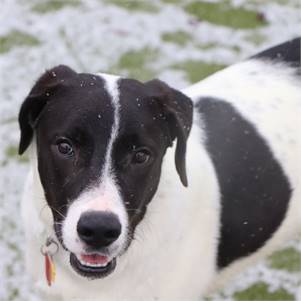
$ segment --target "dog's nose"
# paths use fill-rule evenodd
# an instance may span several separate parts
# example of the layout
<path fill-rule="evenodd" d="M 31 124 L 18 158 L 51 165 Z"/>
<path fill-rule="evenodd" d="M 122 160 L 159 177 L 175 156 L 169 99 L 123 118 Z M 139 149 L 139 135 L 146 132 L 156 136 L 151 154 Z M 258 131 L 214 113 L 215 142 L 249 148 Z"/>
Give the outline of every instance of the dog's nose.
<path fill-rule="evenodd" d="M 83 213 L 80 218 L 77 225 L 77 231 L 80 238 L 89 246 L 96 248 L 106 247 L 112 243 L 117 240 L 120 235 L 121 231 L 121 225 L 118 218 L 115 214 L 107 212 L 89 211 L 90 212 Z"/>

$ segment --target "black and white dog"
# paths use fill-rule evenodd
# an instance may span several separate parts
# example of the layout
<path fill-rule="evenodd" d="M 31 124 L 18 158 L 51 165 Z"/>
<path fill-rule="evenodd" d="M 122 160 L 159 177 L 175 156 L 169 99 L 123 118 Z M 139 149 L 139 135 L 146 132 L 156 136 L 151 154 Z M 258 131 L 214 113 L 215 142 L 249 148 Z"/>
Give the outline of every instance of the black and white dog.
<path fill-rule="evenodd" d="M 301 95 L 300 39 L 296 39 L 265 51 L 247 60 L 232 66 L 180 92 L 157 80 L 145 82 L 103 74 L 90 74 L 78 73 L 65 66 L 55 67 L 41 76 L 23 103 L 19 116 L 21 135 L 19 153 L 23 153 L 31 143 L 31 169 L 26 186 L 22 207 L 27 240 L 27 264 L 37 286 L 47 294 L 47 300 L 140 300 L 197 300 L 211 290 L 221 286 L 229 276 L 280 246 L 287 240 L 299 235 L 301 228 Z M 48 288 L 44 276 L 44 260 L 39 251 L 49 237 L 57 242 L 59 249 L 52 257 L 57 269 L 56 281 Z"/>

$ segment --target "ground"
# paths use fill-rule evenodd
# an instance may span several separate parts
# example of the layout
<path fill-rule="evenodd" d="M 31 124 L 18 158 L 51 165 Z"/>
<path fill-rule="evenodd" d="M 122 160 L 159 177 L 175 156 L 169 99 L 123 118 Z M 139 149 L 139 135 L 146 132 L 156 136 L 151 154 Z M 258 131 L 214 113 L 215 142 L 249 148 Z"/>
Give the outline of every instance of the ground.
<path fill-rule="evenodd" d="M 64 63 L 80 71 L 94 72 L 98 71 L 116 73 L 144 80 L 158 77 L 175 87 L 182 88 L 205 77 L 211 73 L 243 59 L 269 46 L 297 36 L 301 31 L 301 2 L 297 0 L 224 0 L 220 1 L 172 0 L 134 1 L 120 0 L 44 0 L 0 0 L 1 7 L 0 16 L 0 173 L 0 301 L 35 301 L 39 300 L 28 284 L 24 273 L 23 248 L 24 238 L 19 214 L 20 196 L 28 165 L 26 156 L 21 158 L 17 156 L 17 147 L 19 135 L 16 115 L 20 105 L 36 78 L 47 68 Z M 247 271 L 223 291 L 209 297 L 209 301 L 226 300 L 278 300 L 301 301 L 301 242 L 295 241 L 289 243 L 264 262 Z"/>

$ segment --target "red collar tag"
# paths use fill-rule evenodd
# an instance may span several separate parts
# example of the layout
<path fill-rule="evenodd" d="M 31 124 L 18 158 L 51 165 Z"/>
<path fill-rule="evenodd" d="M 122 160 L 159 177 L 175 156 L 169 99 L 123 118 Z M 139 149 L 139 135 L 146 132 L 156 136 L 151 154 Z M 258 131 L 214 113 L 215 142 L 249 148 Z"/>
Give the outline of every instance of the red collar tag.
<path fill-rule="evenodd" d="M 57 253 L 59 248 L 58 243 L 53 239 L 49 237 L 48 237 L 45 244 L 41 248 L 41 252 L 44 257 L 45 261 L 45 274 L 48 286 L 50 286 L 54 283 L 55 279 L 56 273 L 55 267 L 53 259 L 53 255 Z"/>
<path fill-rule="evenodd" d="M 53 285 L 52 284 L 55 280 L 56 273 L 55 266 L 51 255 L 46 254 L 44 255 L 45 259 L 45 274 L 48 285 L 49 286 Z"/>

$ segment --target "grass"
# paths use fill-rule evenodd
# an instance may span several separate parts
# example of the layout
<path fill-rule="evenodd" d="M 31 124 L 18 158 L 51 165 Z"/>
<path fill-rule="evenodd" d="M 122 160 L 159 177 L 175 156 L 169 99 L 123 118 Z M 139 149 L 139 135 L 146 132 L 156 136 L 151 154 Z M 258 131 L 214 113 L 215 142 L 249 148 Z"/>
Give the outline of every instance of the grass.
<path fill-rule="evenodd" d="M 202 44 L 198 43 L 197 45 L 198 47 L 199 48 L 203 50 L 209 50 L 219 47 L 221 47 L 221 45 L 215 42 L 216 43 L 211 42 L 213 43 L 208 43 Z"/>
<path fill-rule="evenodd" d="M 260 45 L 264 43 L 267 39 L 265 35 L 257 31 L 253 31 L 245 37 L 245 40 L 252 43 L 252 44 L 260 46 Z"/>
<path fill-rule="evenodd" d="M 80 5 L 81 3 L 80 1 L 76 0 L 48 0 L 44 1 L 41 1 L 32 6 L 32 11 L 33 11 L 37 13 L 43 14 L 60 10 L 66 7 L 76 7 Z"/>
<path fill-rule="evenodd" d="M 221 45 L 217 43 L 206 43 L 204 44 L 196 43 L 196 45 L 199 49 L 207 51 L 221 47 Z M 226 49 L 228 49 L 235 52 L 235 53 L 239 53 L 241 50 L 241 48 L 237 45 L 234 45 L 230 46 L 222 46 Z"/>
<path fill-rule="evenodd" d="M 206 21 L 218 25 L 240 29 L 252 29 L 266 25 L 267 23 L 261 14 L 256 11 L 240 7 L 235 7 L 231 6 L 228 2 L 221 1 L 212 3 L 203 1 L 196 1 L 190 3 L 185 6 L 185 10 L 190 14 L 196 17 L 200 21 Z"/>
<path fill-rule="evenodd" d="M 151 62 L 157 59 L 159 55 L 159 50 L 152 48 L 146 47 L 139 50 L 132 50 L 125 53 L 121 56 L 116 64 L 110 68 L 110 72 L 115 73 L 124 73 L 128 76 L 142 81 L 152 79 L 156 74 L 155 70 L 149 66 Z"/>
<path fill-rule="evenodd" d="M 296 250 L 297 249 L 291 248 L 286 248 L 288 249 L 281 250 L 276 252 L 270 257 L 268 261 L 271 268 L 276 269 L 284 270 L 290 272 L 301 272 L 301 253 Z"/>
<path fill-rule="evenodd" d="M 159 8 L 154 4 L 153 5 L 152 1 L 146 0 L 107 0 L 106 2 L 120 7 L 124 9 L 128 10 L 132 12 L 141 12 L 155 13 L 159 12 Z"/>
<path fill-rule="evenodd" d="M 165 42 L 172 43 L 182 46 L 186 45 L 189 42 L 193 40 L 192 36 L 188 33 L 184 31 L 176 31 L 174 32 L 166 32 L 161 35 L 161 39 Z"/>
<path fill-rule="evenodd" d="M 265 1 L 267 2 L 274 3 L 272 4 L 286 5 L 290 5 L 292 8 L 292 6 L 300 8 L 301 6 L 301 2 L 298 0 L 268 0 L 270 1 Z M 262 0 L 249 0 L 249 3 L 252 3 L 256 5 L 262 4 Z"/>
<path fill-rule="evenodd" d="M 175 4 L 173 5 L 178 4 L 176 5 L 181 4 L 183 3 L 183 0 L 161 0 L 161 2 L 168 4 Z"/>
<path fill-rule="evenodd" d="M 271 293 L 268 289 L 268 285 L 263 282 L 258 282 L 256 283 L 250 287 L 244 290 L 234 293 L 234 296 L 235 300 L 240 301 L 258 301 L 262 300 L 269 301 L 293 301 L 295 300 L 293 296 L 284 289 L 282 288 L 277 290 Z"/>
<path fill-rule="evenodd" d="M 14 288 L 15 289 L 12 289 L 8 298 L 9 298 L 8 301 L 12 301 L 16 299 L 19 295 L 20 294 L 18 289 Z"/>
<path fill-rule="evenodd" d="M 18 47 L 26 46 L 29 47 L 37 46 L 41 43 L 40 42 L 37 38 L 27 33 L 17 30 L 12 30 L 6 35 L 0 37 L 0 54 L 8 52 L 12 49 Z"/>
<path fill-rule="evenodd" d="M 183 70 L 186 74 L 188 80 L 192 83 L 194 83 L 200 80 L 205 78 L 211 74 L 220 70 L 226 67 L 226 65 L 211 63 L 195 60 L 189 60 L 182 62 L 172 65 L 171 67 L 175 69 Z"/>
<path fill-rule="evenodd" d="M 5 150 L 5 152 L 6 158 L 11 159 L 11 158 L 16 159 L 21 163 L 25 163 L 29 162 L 29 160 L 28 156 L 24 155 L 20 156 L 18 154 L 18 149 L 17 147 L 13 145 L 9 145 Z"/>

